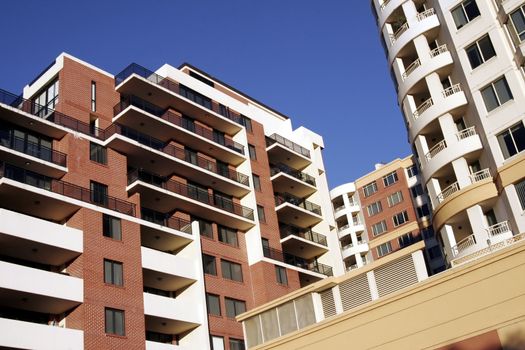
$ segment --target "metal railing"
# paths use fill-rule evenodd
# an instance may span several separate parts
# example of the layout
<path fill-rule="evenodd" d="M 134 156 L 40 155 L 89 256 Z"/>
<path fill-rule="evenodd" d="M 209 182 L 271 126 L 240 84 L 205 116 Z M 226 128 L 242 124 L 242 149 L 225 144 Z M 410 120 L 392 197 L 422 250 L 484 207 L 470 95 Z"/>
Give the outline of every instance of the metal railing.
<path fill-rule="evenodd" d="M 289 175 L 295 178 L 314 186 L 316 185 L 315 178 L 312 176 L 298 170 L 292 168 L 284 164 L 280 163 L 279 164 L 271 165 L 271 176 L 275 175 L 281 172 Z"/>
<path fill-rule="evenodd" d="M 419 58 L 414 61 L 406 68 L 404 73 L 402 75 L 403 80 L 407 79 L 410 74 L 416 69 L 421 66 L 421 62 Z"/>
<path fill-rule="evenodd" d="M 67 158 L 66 154 L 41 145 L 13 135 L 13 134 L 4 130 L 0 130 L 0 145 L 8 148 L 40 159 L 49 162 L 65 167 Z"/>
<path fill-rule="evenodd" d="M 275 205 L 278 206 L 284 203 L 288 203 L 302 208 L 318 215 L 322 215 L 321 208 L 319 205 L 310 202 L 304 199 L 299 198 L 292 195 L 288 193 L 275 193 Z"/>
<path fill-rule="evenodd" d="M 326 236 L 312 231 L 311 229 L 303 229 L 290 225 L 280 225 L 279 227 L 281 240 L 282 239 L 291 235 L 297 236 L 305 239 L 322 245 L 327 246 L 327 241 Z"/>
<path fill-rule="evenodd" d="M 123 200 L 73 184 L 52 178 L 33 172 L 5 163 L 0 163 L 0 177 L 5 177 L 12 180 L 29 185 L 71 198 L 99 206 L 131 216 L 135 216 L 135 204 L 127 201 Z"/>
<path fill-rule="evenodd" d="M 409 29 L 409 25 L 408 22 L 405 22 L 402 26 L 397 29 L 393 34 L 390 34 L 391 45 L 392 45 L 398 40 L 401 35 Z"/>
<path fill-rule="evenodd" d="M 276 249 L 268 247 L 263 247 L 263 253 L 265 257 L 275 260 L 307 270 L 318 273 L 323 274 L 327 276 L 333 276 L 332 267 L 318 262 L 316 260 L 310 261 L 307 260 L 288 253 L 286 253 Z"/>
<path fill-rule="evenodd" d="M 133 106 L 143 110 L 172 124 L 180 127 L 195 134 L 203 137 L 211 141 L 224 146 L 236 152 L 244 155 L 244 146 L 228 138 L 220 137 L 216 137 L 213 131 L 198 124 L 186 122 L 182 117 L 173 112 L 168 109 L 164 109 L 135 96 L 124 96 L 118 104 L 114 106 L 114 116 L 116 116 L 128 107 Z"/>
<path fill-rule="evenodd" d="M 232 200 L 212 195 L 208 193 L 208 191 L 195 186 L 186 184 L 172 179 L 166 179 L 158 175 L 149 173 L 145 171 L 136 169 L 128 173 L 128 184 L 131 184 L 136 181 L 144 182 L 190 199 L 196 200 L 200 202 L 226 211 L 251 220 L 254 220 L 253 210 L 249 208 L 233 202 Z"/>
<path fill-rule="evenodd" d="M 459 242 L 454 246 L 451 248 L 453 256 L 455 257 L 457 256 L 468 248 L 473 246 L 477 243 L 474 235 L 473 234 L 466 237 Z"/>
<path fill-rule="evenodd" d="M 442 202 L 451 195 L 456 192 L 460 190 L 458 182 L 454 182 L 454 183 L 445 188 L 442 192 L 437 195 L 438 204 Z"/>
<path fill-rule="evenodd" d="M 487 231 L 490 237 L 493 237 L 501 234 L 506 232 L 510 232 L 511 231 L 507 221 L 503 221 L 503 222 L 498 223 L 487 228 Z"/>
<path fill-rule="evenodd" d="M 418 21 L 421 21 L 435 14 L 434 8 L 431 8 L 417 14 L 417 16 L 416 16 Z"/>
<path fill-rule="evenodd" d="M 430 57 L 433 58 L 443 53 L 448 52 L 448 49 L 446 44 L 443 44 L 434 49 L 429 52 Z"/>
<path fill-rule="evenodd" d="M 470 179 L 473 184 L 480 181 L 491 177 L 490 170 L 491 169 L 487 168 L 485 169 L 484 169 L 469 175 Z"/>
<path fill-rule="evenodd" d="M 433 101 L 432 98 L 430 98 L 426 100 L 421 104 L 419 105 L 413 113 L 413 119 L 416 120 L 418 119 L 420 115 L 433 105 Z"/>
<path fill-rule="evenodd" d="M 461 86 L 459 83 L 454 85 L 453 85 L 443 90 L 442 93 L 443 97 L 448 97 L 454 94 L 458 93 L 462 91 Z"/>
<path fill-rule="evenodd" d="M 141 207 L 141 218 L 146 221 L 166 227 L 187 233 L 192 235 L 192 229 L 191 222 L 179 218 L 173 217 L 169 214 L 158 212 L 152 209 Z"/>
<path fill-rule="evenodd" d="M 391 0 L 386 0 L 380 5 L 380 9 L 383 11 L 388 4 Z"/>
<path fill-rule="evenodd" d="M 456 138 L 457 136 L 458 141 L 460 141 L 466 138 L 476 135 L 475 126 L 471 126 L 456 133 Z"/>
<path fill-rule="evenodd" d="M 436 144 L 425 154 L 425 158 L 429 161 L 433 158 L 439 153 L 445 149 L 446 149 L 447 146 L 445 140 L 442 140 Z"/>
<path fill-rule="evenodd" d="M 268 147 L 276 143 L 278 143 L 304 156 L 308 158 L 310 158 L 310 151 L 307 149 L 275 133 L 269 136 L 266 136 L 266 146 Z"/>

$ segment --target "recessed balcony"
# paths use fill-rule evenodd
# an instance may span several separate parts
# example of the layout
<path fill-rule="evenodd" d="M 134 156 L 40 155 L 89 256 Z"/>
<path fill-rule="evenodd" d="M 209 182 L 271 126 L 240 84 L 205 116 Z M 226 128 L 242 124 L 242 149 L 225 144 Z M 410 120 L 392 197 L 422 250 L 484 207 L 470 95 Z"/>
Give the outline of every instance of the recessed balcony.
<path fill-rule="evenodd" d="M 283 194 L 276 193 L 275 198 L 276 211 L 278 216 L 279 222 L 303 228 L 307 228 L 313 226 L 322 221 L 322 216 L 321 207 L 304 199 L 296 197 L 287 193 L 281 193 Z"/>
<path fill-rule="evenodd" d="M 306 259 L 311 259 L 317 256 L 320 256 L 328 251 L 326 236 L 313 231 L 310 229 L 302 229 L 294 226 L 286 225 L 280 225 L 279 229 L 281 238 L 281 244 L 284 251 L 293 255 Z"/>
<path fill-rule="evenodd" d="M 193 241 L 192 236 L 192 227 L 190 222 L 179 218 L 173 217 L 163 213 L 157 212 L 148 208 L 142 207 L 141 210 L 141 214 L 143 222 L 141 224 L 141 245 L 150 248 L 163 251 L 175 251 L 187 245 Z"/>
<path fill-rule="evenodd" d="M 220 198 L 210 194 L 203 189 L 174 180 L 166 180 L 159 176 L 142 171 L 136 170 L 128 174 L 128 185 L 127 190 L 133 193 L 137 192 L 141 194 L 141 204 L 146 207 L 158 212 L 166 213 L 171 212 L 176 209 L 198 216 L 204 216 L 210 220 L 226 226 L 236 228 L 243 231 L 255 226 L 253 210 L 224 198 Z"/>
<path fill-rule="evenodd" d="M 309 150 L 277 134 L 273 134 L 266 137 L 266 143 L 268 155 L 270 162 L 274 164 L 284 164 L 294 169 L 302 169 L 311 164 L 310 154 Z"/>
<path fill-rule="evenodd" d="M 234 135 L 242 129 L 242 120 L 239 114 L 233 111 L 227 109 L 221 110 L 219 105 L 214 101 L 200 94 L 193 92 L 193 96 L 184 95 L 181 89 L 181 85 L 177 82 L 168 77 L 163 77 L 145 68 L 133 63 L 115 76 L 115 90 L 122 95 L 134 95 L 155 105 L 166 109 L 171 106 L 175 107 L 179 111 L 196 119 L 216 129 L 224 132 L 230 135 Z"/>
<path fill-rule="evenodd" d="M 141 130 L 141 132 L 156 138 L 164 142 L 175 139 L 180 143 L 197 151 L 207 154 L 212 157 L 227 163 L 237 166 L 246 159 L 244 155 L 244 146 L 226 137 L 221 133 L 217 133 L 211 130 L 193 122 L 170 108 L 166 109 L 156 106 L 135 96 L 128 96 L 122 98 L 121 102 L 114 107 L 114 115 L 113 122 L 137 130 Z"/>
<path fill-rule="evenodd" d="M 264 257 L 274 260 L 282 262 L 286 264 L 294 266 L 302 270 L 301 272 L 309 274 L 314 272 L 314 276 L 323 277 L 315 274 L 327 276 L 333 276 L 332 267 L 321 263 L 320 263 L 315 260 L 309 260 L 295 256 L 295 255 L 280 251 L 279 250 L 267 247 L 263 247 L 263 251 Z"/>
<path fill-rule="evenodd" d="M 351 243 L 342 247 L 342 255 L 343 259 L 345 259 L 349 257 L 357 254 L 361 254 L 365 253 L 369 251 L 369 246 L 367 242 L 361 241 L 359 241 L 355 244 Z"/>
<path fill-rule="evenodd" d="M 295 169 L 289 167 L 284 164 L 278 164 L 274 165 L 271 165 L 271 179 L 274 191 L 279 192 L 287 192 L 295 196 L 302 197 L 308 196 L 317 191 L 315 186 L 316 184 L 314 177 Z"/>
<path fill-rule="evenodd" d="M 148 293 L 144 293 L 144 302 L 145 326 L 146 330 L 166 334 L 179 334 L 188 331 L 197 327 L 203 323 L 202 315 L 196 312 L 195 304 L 195 300 L 190 300 L 182 296 L 176 298 L 172 298 Z"/>

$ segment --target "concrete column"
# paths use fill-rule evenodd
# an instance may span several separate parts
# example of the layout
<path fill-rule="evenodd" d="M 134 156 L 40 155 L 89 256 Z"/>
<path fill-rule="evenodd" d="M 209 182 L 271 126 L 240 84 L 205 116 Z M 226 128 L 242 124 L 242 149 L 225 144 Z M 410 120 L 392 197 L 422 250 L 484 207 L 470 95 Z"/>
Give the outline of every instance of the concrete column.
<path fill-rule="evenodd" d="M 476 240 L 476 245 L 481 249 L 489 245 L 487 241 L 489 239 L 487 231 L 487 225 L 485 217 L 482 209 L 480 205 L 476 205 L 471 207 L 466 210 L 471 227 Z"/>
<path fill-rule="evenodd" d="M 407 121 L 411 123 L 413 122 L 413 114 L 414 112 L 417 108 L 417 106 L 412 95 L 407 95 L 407 96 L 403 102 L 402 105 L 403 110 Z"/>
<path fill-rule="evenodd" d="M 422 169 L 426 165 L 427 161 L 425 157 L 429 150 L 427 142 L 425 137 L 421 135 L 418 135 L 415 139 L 415 140 L 414 144 L 418 153 L 419 157 L 420 161 L 421 159 Z"/>
<path fill-rule="evenodd" d="M 508 219 L 514 231 L 513 233 L 514 235 L 519 234 L 525 232 L 525 213 L 522 209 L 520 201 L 514 185 L 510 185 L 506 187 L 502 193 L 503 197 L 505 200 L 505 204 L 507 208 L 507 215 L 509 215 Z"/>
<path fill-rule="evenodd" d="M 416 22 L 417 20 L 417 10 L 413 1 L 407 1 L 401 5 L 406 18 L 409 23 L 409 25 Z"/>
<path fill-rule="evenodd" d="M 451 114 L 448 113 L 438 118 L 442 133 L 446 142 L 447 147 L 453 147 L 458 141 L 456 134 L 457 130 L 455 123 Z"/>
<path fill-rule="evenodd" d="M 399 83 L 403 81 L 402 76 L 403 73 L 405 72 L 406 68 L 404 64 L 402 59 L 399 58 L 395 58 L 392 66 L 394 74 L 396 78 L 396 79 Z"/>
<path fill-rule="evenodd" d="M 427 83 L 429 91 L 435 105 L 439 103 L 443 98 L 442 92 L 443 90 L 443 86 L 440 79 L 438 74 L 437 73 L 433 73 L 425 77 L 425 79 Z"/>
<path fill-rule="evenodd" d="M 339 314 L 343 312 L 343 308 L 342 303 L 341 296 L 339 288 L 339 285 L 337 285 L 332 288 L 336 312 L 336 314 Z"/>
<path fill-rule="evenodd" d="M 425 260 L 423 254 L 424 253 L 420 250 L 411 253 L 414 264 L 418 281 L 420 282 L 428 278 L 428 274 L 427 272 Z"/>
<path fill-rule="evenodd" d="M 379 298 L 379 296 L 376 282 L 375 277 L 374 270 L 367 272 L 367 278 L 369 285 L 371 296 L 372 300 L 375 300 Z"/>
<path fill-rule="evenodd" d="M 447 262 L 450 262 L 454 257 L 452 251 L 452 247 L 456 246 L 456 241 L 454 233 L 451 226 L 449 225 L 444 225 L 440 231 L 440 233 L 444 247 L 444 250 L 446 257 Z"/>
<path fill-rule="evenodd" d="M 452 164 L 456 177 L 458 183 L 460 188 L 461 189 L 467 186 L 471 185 L 470 172 L 467 161 L 463 157 L 457 159 L 452 162 Z"/>
<path fill-rule="evenodd" d="M 434 178 L 432 178 L 428 181 L 427 185 L 427 189 L 430 199 L 433 208 L 438 207 L 436 206 L 440 204 L 439 203 L 437 199 L 438 194 L 441 193 L 441 188 L 438 180 Z"/>
<path fill-rule="evenodd" d="M 358 267 L 360 267 L 364 266 L 364 262 L 361 256 L 361 254 L 356 254 L 354 255 L 355 257 L 356 263 Z"/>
<path fill-rule="evenodd" d="M 430 48 L 428 44 L 428 42 L 425 36 L 424 35 L 420 35 L 413 40 L 419 58 L 422 65 L 427 62 L 431 59 L 429 52 L 430 52 Z"/>
<path fill-rule="evenodd" d="M 321 297 L 319 293 L 312 293 L 312 295 L 314 310 L 316 321 L 317 322 L 324 320 L 324 312 L 323 310 Z"/>

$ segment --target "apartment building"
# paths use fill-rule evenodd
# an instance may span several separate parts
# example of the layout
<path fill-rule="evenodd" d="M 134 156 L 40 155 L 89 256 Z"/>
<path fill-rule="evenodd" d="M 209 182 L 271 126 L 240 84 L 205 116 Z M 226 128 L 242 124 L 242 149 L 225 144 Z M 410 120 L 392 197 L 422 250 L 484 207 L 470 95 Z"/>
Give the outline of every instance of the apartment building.
<path fill-rule="evenodd" d="M 335 224 L 322 157 L 323 138 L 304 127 L 293 130 L 290 118 L 186 63 L 177 68 L 165 64 L 154 72 L 133 63 L 115 76 L 67 54 L 62 54 L 25 88 L 22 95 L 0 90 L 0 276 L 0 347 L 58 349 L 244 349 L 243 330 L 235 315 L 320 280 L 344 273 L 337 236 L 327 234 Z"/>
<path fill-rule="evenodd" d="M 500 248 L 506 240 L 525 231 L 525 125 L 524 33 L 525 7 L 524 1 L 458 0 L 437 1 L 373 0 L 372 6 L 396 89 L 408 132 L 408 137 L 420 164 L 422 181 L 429 195 L 432 206 L 434 231 L 438 232 L 443 242 L 447 262 L 456 265 L 478 256 Z"/>
<path fill-rule="evenodd" d="M 375 170 L 361 177 L 354 182 L 341 185 L 331 190 L 331 195 L 338 232 L 345 266 L 347 271 L 361 267 L 373 261 L 379 260 L 394 252 L 402 249 L 422 240 L 425 242 L 425 255 L 430 275 L 446 269 L 439 243 L 435 236 L 431 223 L 431 216 L 427 196 L 422 187 L 420 174 L 412 156 L 408 156 L 403 159 L 397 159 L 385 164 L 376 164 Z"/>

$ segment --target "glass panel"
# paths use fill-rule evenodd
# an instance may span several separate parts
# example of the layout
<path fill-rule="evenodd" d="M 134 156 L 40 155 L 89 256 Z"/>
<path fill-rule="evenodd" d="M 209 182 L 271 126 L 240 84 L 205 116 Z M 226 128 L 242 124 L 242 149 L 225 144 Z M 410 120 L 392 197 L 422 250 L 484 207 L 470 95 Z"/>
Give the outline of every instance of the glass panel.
<path fill-rule="evenodd" d="M 104 260 L 104 282 L 107 283 L 112 283 L 112 272 L 111 265 L 112 265 L 110 261 Z"/>
<path fill-rule="evenodd" d="M 224 350 L 224 341 L 223 337 L 213 336 L 212 337 L 212 349 L 215 350 Z"/>
<path fill-rule="evenodd" d="M 480 14 L 478 7 L 475 0 L 468 0 L 463 3 L 467 17 L 468 17 L 468 21 L 470 21 L 475 18 L 479 16 Z"/>
<path fill-rule="evenodd" d="M 114 331 L 114 327 L 113 310 L 109 309 L 105 309 L 105 332 L 108 333 L 113 333 Z"/>
<path fill-rule="evenodd" d="M 507 83 L 505 78 L 495 81 L 494 85 L 501 104 L 503 104 L 513 98 L 510 88 Z"/>
<path fill-rule="evenodd" d="M 517 34 L 519 35 L 521 41 L 525 40 L 525 18 L 522 9 L 518 9 L 518 10 L 511 14 L 511 19 Z"/>
<path fill-rule="evenodd" d="M 511 129 L 512 134 L 517 150 L 517 152 L 521 152 L 525 150 L 525 129 L 522 123 L 516 126 Z"/>
<path fill-rule="evenodd" d="M 496 56 L 496 54 L 490 39 L 489 36 L 485 36 L 487 37 L 482 38 L 478 43 L 483 56 L 484 61 L 486 61 L 492 57 Z"/>
<path fill-rule="evenodd" d="M 456 25 L 457 29 L 459 29 L 464 26 L 467 22 L 467 19 L 463 10 L 462 6 L 460 6 L 458 7 L 452 11 L 453 18 Z"/>
<path fill-rule="evenodd" d="M 124 312 L 120 311 L 114 311 L 114 328 L 115 334 L 119 335 L 123 335 L 125 334 L 124 327 Z"/>
<path fill-rule="evenodd" d="M 279 320 L 281 335 L 287 334 L 298 329 L 295 311 L 293 301 L 291 301 L 279 307 L 278 308 Z"/>
<path fill-rule="evenodd" d="M 500 147 L 501 150 L 505 159 L 506 159 L 515 154 L 516 154 L 516 151 L 510 134 L 509 131 L 505 131 L 505 132 L 497 136 Z"/>
<path fill-rule="evenodd" d="M 297 314 L 297 318 L 299 325 L 299 329 L 301 329 L 316 322 L 313 302 L 311 294 L 309 294 L 295 300 L 295 307 Z"/>
<path fill-rule="evenodd" d="M 123 265 L 119 263 L 113 263 L 113 282 L 115 285 L 122 286 L 123 284 Z"/>
<path fill-rule="evenodd" d="M 483 63 L 483 61 L 479 51 L 478 50 L 477 45 L 473 45 L 466 49 L 466 52 L 469 59 L 472 69 L 473 69 L 477 67 Z"/>
<path fill-rule="evenodd" d="M 249 347 L 253 347 L 262 343 L 262 334 L 260 321 L 259 316 L 254 316 L 244 321 L 245 334 L 246 338 L 247 346 Z"/>
<path fill-rule="evenodd" d="M 278 325 L 276 309 L 271 309 L 261 314 L 262 328 L 265 342 L 276 338 L 280 336 Z"/>
<path fill-rule="evenodd" d="M 494 92 L 492 85 L 491 85 L 481 91 L 482 96 L 487 110 L 489 112 L 498 107 L 499 105 L 498 101 Z"/>

